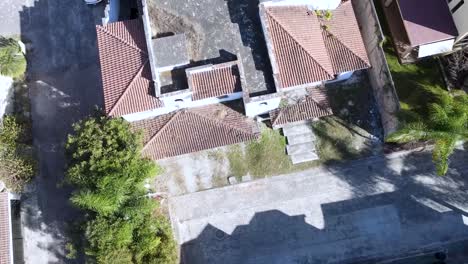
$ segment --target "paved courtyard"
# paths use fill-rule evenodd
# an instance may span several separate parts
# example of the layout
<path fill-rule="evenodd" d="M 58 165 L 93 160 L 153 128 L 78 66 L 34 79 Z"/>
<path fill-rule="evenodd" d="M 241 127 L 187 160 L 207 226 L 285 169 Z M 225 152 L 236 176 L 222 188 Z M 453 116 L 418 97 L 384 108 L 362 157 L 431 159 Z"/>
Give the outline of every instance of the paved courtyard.
<path fill-rule="evenodd" d="M 227 187 L 170 198 L 169 206 L 177 238 L 182 247 L 182 259 L 186 264 L 233 263 L 282 263 L 340 263 L 404 255 L 433 248 L 439 248 L 448 243 L 468 238 L 467 164 L 468 152 L 457 151 L 452 162 L 453 168 L 446 177 L 438 177 L 434 175 L 429 153 L 421 153 L 407 156 L 390 158 L 376 157 L 340 166 L 322 167 L 301 172 Z"/>

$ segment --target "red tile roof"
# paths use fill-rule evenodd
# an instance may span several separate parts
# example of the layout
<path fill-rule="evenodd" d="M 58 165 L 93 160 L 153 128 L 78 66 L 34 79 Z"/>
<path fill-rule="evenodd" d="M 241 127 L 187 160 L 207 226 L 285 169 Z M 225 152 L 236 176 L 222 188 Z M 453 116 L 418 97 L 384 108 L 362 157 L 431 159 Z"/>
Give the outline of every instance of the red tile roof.
<path fill-rule="evenodd" d="M 193 92 L 192 97 L 193 100 L 199 100 L 212 97 L 216 97 L 241 91 L 240 77 L 237 63 L 226 63 L 213 66 L 213 69 L 202 71 L 197 71 L 188 75 L 188 81 Z"/>
<path fill-rule="evenodd" d="M 324 18 L 319 18 L 316 13 L 304 5 L 290 6 L 276 6 L 266 7 L 267 37 L 271 39 L 273 58 L 272 62 L 276 64 L 278 71 L 278 85 L 282 88 L 289 87 L 333 79 L 334 75 L 342 72 L 366 68 L 370 66 L 366 51 L 357 22 L 351 1 L 342 3 L 337 9 L 332 10 L 332 15 L 329 21 Z"/>
<path fill-rule="evenodd" d="M 325 92 L 323 89 L 315 88 L 309 88 L 309 95 L 302 101 L 296 104 L 276 109 L 270 112 L 270 115 L 273 127 L 279 127 L 285 124 L 318 118 L 320 117 L 332 115 L 333 111 L 329 105 L 327 97 Z"/>
<path fill-rule="evenodd" d="M 152 95 L 154 89 L 151 79 L 151 72 L 142 22 L 139 19 L 110 23 L 104 26 L 96 26 L 100 61 L 104 94 L 104 105 L 106 113 L 111 116 L 120 116 L 128 114 L 150 110 L 162 106 L 162 102 Z"/>
<path fill-rule="evenodd" d="M 221 104 L 207 106 L 187 109 L 152 118 L 131 123 L 135 129 L 142 129 L 144 133 L 144 139 L 145 145 L 143 150 L 144 154 L 156 160 L 169 157 L 190 153 L 222 146 L 234 144 L 258 138 L 259 134 L 258 128 L 255 122 L 230 108 Z"/>
<path fill-rule="evenodd" d="M 9 206 L 9 202 L 8 193 L 2 191 L 0 194 L 0 264 L 11 264 L 10 245 L 10 229 Z"/>

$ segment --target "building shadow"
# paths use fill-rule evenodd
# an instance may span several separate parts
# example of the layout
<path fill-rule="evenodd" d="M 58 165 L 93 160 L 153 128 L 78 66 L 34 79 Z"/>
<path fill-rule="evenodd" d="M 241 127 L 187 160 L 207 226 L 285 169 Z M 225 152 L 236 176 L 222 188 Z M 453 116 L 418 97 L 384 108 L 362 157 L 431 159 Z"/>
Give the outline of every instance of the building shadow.
<path fill-rule="evenodd" d="M 230 221 L 238 222 L 240 216 L 246 217 L 246 214 L 239 215 L 226 212 L 220 225 L 208 223 L 195 239 L 181 241 L 181 259 L 183 264 L 214 263 L 241 263 L 246 264 L 279 263 L 283 264 L 334 263 L 377 263 L 384 260 L 421 254 L 431 255 L 435 252 L 447 250 L 456 241 L 468 241 L 468 220 L 467 173 L 468 165 L 466 161 L 468 153 L 462 150 L 456 150 L 450 160 L 450 170 L 446 176 L 440 177 L 436 175 L 430 152 L 413 153 L 398 159 L 386 157 L 376 157 L 339 164 L 326 164 L 323 168 L 333 174 L 331 181 L 338 181 L 335 192 L 342 189 L 346 193 L 344 200 L 317 204 L 312 195 L 310 200 L 300 200 L 295 205 L 300 206 L 300 210 L 284 205 L 289 210 L 304 212 L 304 215 L 296 215 L 278 210 L 256 212 L 247 224 L 233 227 L 233 232 L 229 225 Z M 184 224 L 184 230 L 196 231 L 199 224 L 188 221 Z M 452 252 L 450 256 L 459 258 L 463 252 Z M 183 231 L 178 235 L 181 239 L 188 234 Z M 309 190 L 316 193 L 322 189 L 318 188 Z"/>
<path fill-rule="evenodd" d="M 238 263 L 249 264 L 277 263 L 286 264 L 333 263 L 374 263 L 405 253 L 405 249 L 417 247 L 421 242 L 434 243 L 432 247 L 420 248 L 420 252 L 430 252 L 443 249 L 436 243 L 443 241 L 460 239 L 468 237 L 468 226 L 464 224 L 462 217 L 458 212 L 450 210 L 439 210 L 429 207 L 402 190 L 326 204 L 321 204 L 319 208 L 312 207 L 308 210 L 317 210 L 322 212 L 310 212 L 306 215 L 289 215 L 279 210 L 275 210 L 255 213 L 248 224 L 235 227 L 231 235 L 209 223 L 196 238 L 183 244 L 181 248 L 181 259 L 184 264 Z M 310 216 L 319 214 L 323 215 L 323 224 L 311 223 Z"/>

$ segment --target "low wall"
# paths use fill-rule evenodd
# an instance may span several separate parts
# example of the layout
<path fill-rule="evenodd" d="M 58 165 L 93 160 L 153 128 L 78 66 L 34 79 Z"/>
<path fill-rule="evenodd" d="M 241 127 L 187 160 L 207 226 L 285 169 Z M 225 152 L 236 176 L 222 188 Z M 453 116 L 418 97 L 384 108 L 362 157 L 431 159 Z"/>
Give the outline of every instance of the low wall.
<path fill-rule="evenodd" d="M 393 81 L 382 46 L 384 38 L 379 22 L 374 5 L 373 0 L 354 0 L 353 4 L 364 42 L 372 68 L 368 70 L 369 79 L 372 86 L 381 117 L 385 137 L 396 130 L 398 125 L 397 114 L 400 109 L 399 101 L 395 89 Z"/>

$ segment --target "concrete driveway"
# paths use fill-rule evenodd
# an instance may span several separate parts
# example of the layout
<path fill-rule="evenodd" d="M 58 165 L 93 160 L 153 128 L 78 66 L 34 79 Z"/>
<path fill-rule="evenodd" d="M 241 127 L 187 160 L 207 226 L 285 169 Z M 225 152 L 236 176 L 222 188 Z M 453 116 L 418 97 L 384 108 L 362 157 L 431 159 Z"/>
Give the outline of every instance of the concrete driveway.
<path fill-rule="evenodd" d="M 92 112 L 95 105 L 102 105 L 102 92 L 96 40 L 95 25 L 99 22 L 103 10 L 102 6 L 87 7 L 82 0 L 35 0 L 31 6 L 22 8 L 19 14 L 21 39 L 32 47 L 27 55 L 28 63 L 27 79 L 30 93 L 33 128 L 33 139 L 38 161 L 38 173 L 30 189 L 24 194 L 22 202 L 22 214 L 25 260 L 26 263 L 66 263 L 70 261 L 65 258 L 65 244 L 69 241 L 68 230 L 80 218 L 80 212 L 71 207 L 68 201 L 70 190 L 62 187 L 65 167 L 64 147 L 66 136 L 71 130 L 71 125 Z"/>
<path fill-rule="evenodd" d="M 416 252 L 441 248 L 446 244 L 468 238 L 468 198 L 466 194 L 468 177 L 468 152 L 457 151 L 452 163 L 453 168 L 448 176 L 440 177 L 434 175 L 429 153 L 421 153 L 408 156 L 388 158 L 375 158 L 353 162 L 340 166 L 327 166 L 298 173 L 170 198 L 169 205 L 173 224 L 179 242 L 182 246 L 182 258 L 185 264 L 233 263 L 254 264 L 323 263 L 345 263 L 405 255 Z"/>

